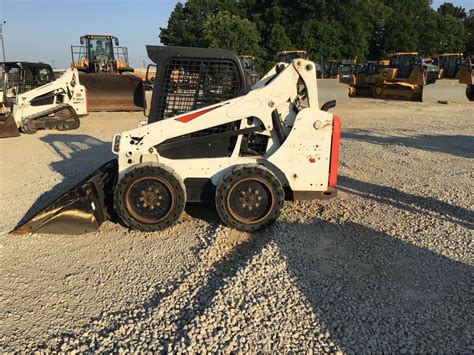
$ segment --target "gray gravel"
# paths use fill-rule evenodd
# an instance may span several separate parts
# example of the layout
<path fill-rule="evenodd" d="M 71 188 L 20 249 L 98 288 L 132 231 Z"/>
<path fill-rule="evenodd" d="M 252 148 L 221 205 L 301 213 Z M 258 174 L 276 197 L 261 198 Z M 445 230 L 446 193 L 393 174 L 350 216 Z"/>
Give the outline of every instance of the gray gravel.
<path fill-rule="evenodd" d="M 101 232 L 76 237 L 39 235 L 13 237 L 6 234 L 40 197 L 43 203 L 52 197 L 48 190 L 62 191 L 102 162 L 113 132 L 136 124 L 140 115 L 96 114 L 84 121 L 79 131 L 51 138 L 52 132 L 0 141 L 1 174 L 2 184 L 0 211 L 3 217 L 0 232 L 0 318 L 0 351 L 27 351 L 38 350 L 91 352 L 96 351 L 232 351 L 236 352 L 277 351 L 305 351 L 343 353 L 395 352 L 400 353 L 474 353 L 474 271 L 472 177 L 474 105 L 430 105 L 417 103 L 353 100 L 335 109 L 344 121 L 338 197 L 332 201 L 287 203 L 279 221 L 267 230 L 254 235 L 237 232 L 221 225 L 213 211 L 197 205 L 188 206 L 187 213 L 176 226 L 158 233 L 138 233 L 111 222 L 104 224 Z M 65 137 L 72 143 L 65 148 L 51 149 Z M 104 130 L 112 117 L 117 117 L 113 128 Z M 19 150 L 15 163 L 6 159 Z M 63 178 L 67 184 L 54 188 Z M 35 159 L 30 158 L 32 149 L 37 153 Z"/>

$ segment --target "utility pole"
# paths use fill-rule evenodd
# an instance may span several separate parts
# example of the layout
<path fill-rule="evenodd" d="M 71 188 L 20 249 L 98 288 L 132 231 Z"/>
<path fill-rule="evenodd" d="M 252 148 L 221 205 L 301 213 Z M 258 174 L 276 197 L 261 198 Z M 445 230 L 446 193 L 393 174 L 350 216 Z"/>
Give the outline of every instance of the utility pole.
<path fill-rule="evenodd" d="M 4 43 L 3 29 L 3 25 L 6 24 L 6 21 L 2 21 L 4 22 L 0 22 L 0 36 L 2 44 L 3 61 L 4 62 L 6 61 Z"/>

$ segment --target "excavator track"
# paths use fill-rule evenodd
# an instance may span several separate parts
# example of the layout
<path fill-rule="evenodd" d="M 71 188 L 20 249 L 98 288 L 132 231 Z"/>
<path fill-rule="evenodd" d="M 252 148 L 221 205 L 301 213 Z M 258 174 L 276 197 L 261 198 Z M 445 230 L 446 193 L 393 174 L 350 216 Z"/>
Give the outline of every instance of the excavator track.
<path fill-rule="evenodd" d="M 80 124 L 79 118 L 73 107 L 68 104 L 63 104 L 53 108 L 36 114 L 25 117 L 21 122 L 21 130 L 23 133 L 32 134 L 36 133 L 38 129 L 54 129 L 62 131 L 69 130 L 73 130 L 79 128 Z"/>

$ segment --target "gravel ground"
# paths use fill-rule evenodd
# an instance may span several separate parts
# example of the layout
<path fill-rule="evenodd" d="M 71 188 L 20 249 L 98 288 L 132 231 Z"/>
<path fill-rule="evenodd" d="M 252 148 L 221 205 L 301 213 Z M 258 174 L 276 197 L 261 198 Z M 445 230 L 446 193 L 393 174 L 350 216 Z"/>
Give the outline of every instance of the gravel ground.
<path fill-rule="evenodd" d="M 0 351 L 30 351 L 40 349 L 63 351 L 246 351 L 303 351 L 343 353 L 380 352 L 413 352 L 474 353 L 474 272 L 472 176 L 474 150 L 474 105 L 440 105 L 360 99 L 347 102 L 334 110 L 344 120 L 338 196 L 335 200 L 287 203 L 280 220 L 267 230 L 254 235 L 236 232 L 220 224 L 214 211 L 198 205 L 188 206 L 186 215 L 172 228 L 158 233 L 138 233 L 107 221 L 98 232 L 80 236 L 44 235 L 8 236 L 8 232 L 25 214 L 29 215 L 111 157 L 110 142 L 113 133 L 133 127 L 142 119 L 140 114 L 91 114 L 76 132 L 46 132 L 0 141 L 1 180 L 0 205 Z"/>

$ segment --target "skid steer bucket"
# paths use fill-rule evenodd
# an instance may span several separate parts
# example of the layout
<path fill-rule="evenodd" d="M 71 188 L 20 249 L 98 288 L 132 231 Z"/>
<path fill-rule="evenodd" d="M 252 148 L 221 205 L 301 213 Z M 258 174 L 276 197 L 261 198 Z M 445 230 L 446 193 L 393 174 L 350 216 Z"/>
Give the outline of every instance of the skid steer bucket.
<path fill-rule="evenodd" d="M 142 111 L 145 104 L 144 87 L 141 79 L 133 75 L 123 74 L 99 73 L 95 74 L 80 74 L 80 83 L 86 87 L 88 100 L 88 111 Z"/>
<path fill-rule="evenodd" d="M 100 167 L 77 185 L 59 197 L 52 203 L 25 222 L 19 224 L 10 234 L 38 233 L 61 234 L 81 234 L 96 231 L 103 222 L 109 218 L 113 207 L 113 199 L 109 198 L 115 185 L 117 176 L 117 160 L 113 159 Z"/>
<path fill-rule="evenodd" d="M 345 84 L 341 83 L 336 79 L 317 79 L 318 91 L 318 99 L 320 104 L 334 100 L 341 102 L 349 98 L 349 86 Z"/>
<path fill-rule="evenodd" d="M 470 102 L 467 96 L 467 85 L 459 83 L 459 80 L 453 80 L 443 79 L 441 80 L 437 80 L 435 83 L 427 85 L 423 87 L 422 100 L 424 102 L 447 102 L 466 103 Z"/>
<path fill-rule="evenodd" d="M 13 116 L 11 115 L 0 115 L 0 138 L 19 137 L 20 133 Z"/>

